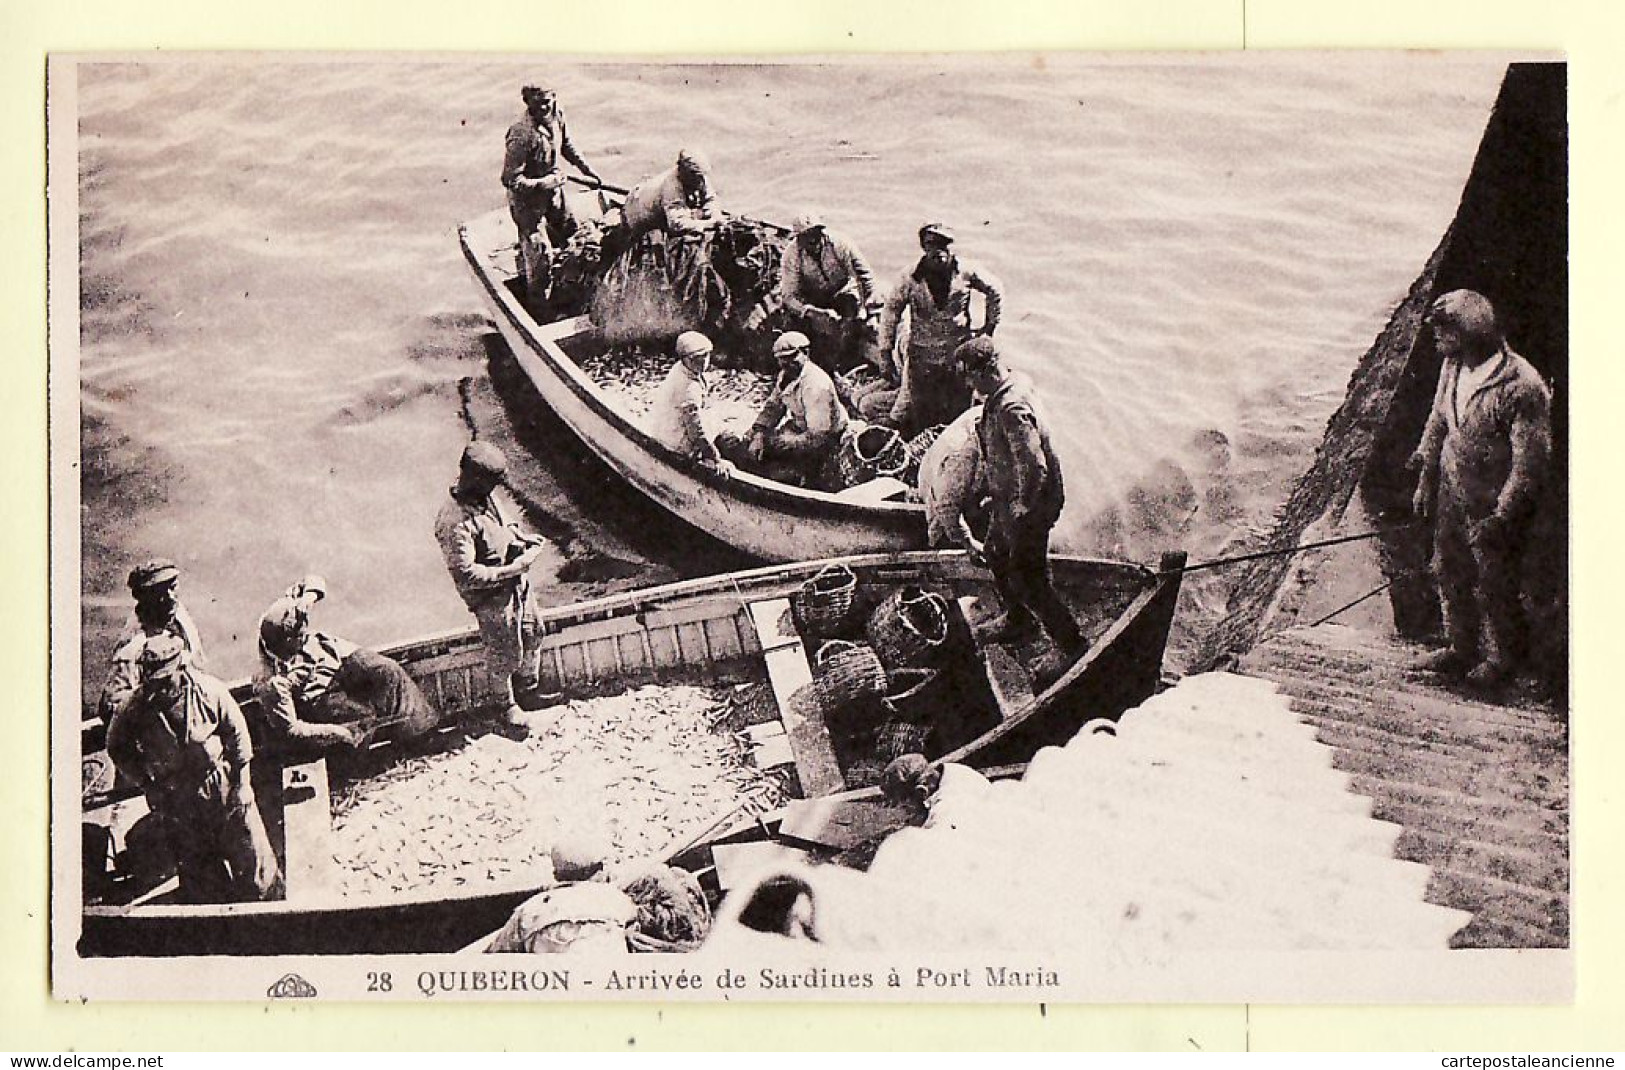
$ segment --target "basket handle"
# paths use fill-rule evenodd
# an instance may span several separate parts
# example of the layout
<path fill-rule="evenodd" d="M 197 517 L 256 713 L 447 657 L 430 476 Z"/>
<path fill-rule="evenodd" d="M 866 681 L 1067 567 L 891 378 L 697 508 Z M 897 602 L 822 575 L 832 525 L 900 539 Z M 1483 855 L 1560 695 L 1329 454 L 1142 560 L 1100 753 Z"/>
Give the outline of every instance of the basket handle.
<path fill-rule="evenodd" d="M 836 654 L 842 653 L 846 650 L 855 648 L 857 644 L 844 640 L 830 640 L 818 649 L 815 659 L 816 664 L 820 666 L 824 665 L 828 658 Z"/>

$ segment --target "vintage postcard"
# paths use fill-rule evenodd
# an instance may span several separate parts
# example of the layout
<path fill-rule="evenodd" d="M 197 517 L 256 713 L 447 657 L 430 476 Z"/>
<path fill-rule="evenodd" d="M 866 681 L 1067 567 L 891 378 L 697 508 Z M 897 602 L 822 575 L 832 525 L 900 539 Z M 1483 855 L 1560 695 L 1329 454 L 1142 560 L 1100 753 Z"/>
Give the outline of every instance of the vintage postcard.
<path fill-rule="evenodd" d="M 61 999 L 398 1001 L 1569 1002 L 1575 991 L 1570 927 L 1568 89 L 1562 56 L 1462 52 L 918 56 L 670 61 L 455 56 L 61 54 L 49 60 L 53 989 Z"/>

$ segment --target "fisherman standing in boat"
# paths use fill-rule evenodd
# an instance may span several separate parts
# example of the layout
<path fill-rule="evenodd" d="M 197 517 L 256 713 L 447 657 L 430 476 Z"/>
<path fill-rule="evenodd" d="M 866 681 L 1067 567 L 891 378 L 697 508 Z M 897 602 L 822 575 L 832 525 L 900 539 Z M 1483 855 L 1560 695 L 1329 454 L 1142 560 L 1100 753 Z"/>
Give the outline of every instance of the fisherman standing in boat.
<path fill-rule="evenodd" d="M 650 432 L 655 439 L 677 453 L 728 474 L 734 467 L 723 458 L 705 428 L 702 416 L 706 389 L 706 377 L 714 347 L 705 335 L 696 331 L 687 331 L 678 335 L 673 346 L 678 359 L 653 397 L 649 413 Z"/>
<path fill-rule="evenodd" d="M 478 621 L 493 693 L 508 700 L 507 719 L 512 726 L 523 726 L 523 712 L 545 706 L 539 690 L 539 644 L 542 632 L 527 573 L 547 547 L 541 536 L 524 533 L 506 517 L 494 493 L 505 481 L 509 462 L 500 449 L 486 442 L 473 441 L 463 450 L 458 479 L 436 519 L 436 537 L 458 592 Z"/>
<path fill-rule="evenodd" d="M 849 240 L 828 230 L 821 216 L 808 212 L 794 222 L 794 238 L 783 247 L 778 292 L 789 326 L 809 336 L 813 344 L 812 359 L 833 377 L 860 365 L 877 365 L 870 324 L 875 292 L 874 277 L 864 257 Z"/>
<path fill-rule="evenodd" d="M 252 749 L 245 717 L 222 681 L 189 667 L 185 643 L 177 636 L 162 633 L 146 640 L 138 660 L 140 687 L 113 717 L 107 730 L 107 751 L 120 772 L 140 787 L 176 858 L 182 898 L 190 902 L 246 901 L 273 897 L 279 884 L 278 867 L 249 781 Z"/>
<path fill-rule="evenodd" d="M 1443 362 L 1430 414 L 1413 462 L 1420 472 L 1412 506 L 1416 517 L 1434 520 L 1434 572 L 1445 612 L 1449 647 L 1422 660 L 1419 668 L 1465 679 L 1477 687 L 1493 687 L 1506 681 L 1522 651 L 1520 591 L 1521 559 L 1530 515 L 1549 461 L 1551 391 L 1534 367 L 1509 347 L 1491 302 L 1473 290 L 1454 290 L 1436 300 L 1427 319 Z"/>
<path fill-rule="evenodd" d="M 883 305 L 879 333 L 880 360 L 887 378 L 902 385 L 887 421 L 907 435 L 951 421 L 971 405 L 971 398 L 953 358 L 957 348 L 975 335 L 993 335 L 999 323 L 1003 291 L 996 279 L 959 259 L 953 252 L 954 233 L 946 226 L 933 223 L 921 227 L 918 234 L 922 255 L 916 266 L 902 278 Z M 971 328 L 971 291 L 982 292 L 986 306 L 980 329 Z M 900 364 L 894 352 L 904 312 L 909 316 L 909 339 Z"/>
<path fill-rule="evenodd" d="M 412 738 L 433 729 L 439 718 L 421 690 L 401 666 L 389 658 L 309 627 L 309 611 L 326 596 L 326 583 L 314 575 L 292 587 L 263 614 L 259 627 L 260 669 L 254 681 L 258 709 L 272 739 L 318 747 L 339 743 L 357 747 L 376 731 L 387 727 L 394 736 Z"/>
<path fill-rule="evenodd" d="M 848 415 L 828 374 L 809 360 L 811 343 L 805 334 L 791 331 L 778 336 L 771 349 L 780 369 L 771 394 L 746 438 L 724 432 L 716 442 L 722 456 L 736 466 L 791 485 L 822 489 L 848 423 Z"/>
<path fill-rule="evenodd" d="M 177 595 L 179 571 L 174 562 L 166 559 L 153 559 L 137 566 L 129 573 L 127 583 L 136 603 L 132 615 L 117 640 L 110 671 L 98 701 L 98 712 L 105 723 L 134 693 L 141 682 L 137 661 L 147 639 L 164 633 L 181 639 L 193 667 L 203 667 L 203 648 L 196 625 Z"/>
<path fill-rule="evenodd" d="M 1065 498 L 1061 467 L 1034 403 L 1030 383 L 1008 372 L 993 338 L 978 337 L 962 345 L 954 355 L 973 389 L 985 399 L 977 430 L 983 473 L 990 501 L 988 534 L 984 543 L 972 549 L 985 559 L 1004 607 L 1004 615 L 982 631 L 985 640 L 1014 643 L 1030 633 L 1034 623 L 1041 623 L 1057 647 L 1062 659 L 1034 675 L 1043 676 L 1080 655 L 1087 646 L 1075 620 L 1053 585 L 1048 554 L 1050 531 L 1059 519 Z"/>
<path fill-rule="evenodd" d="M 555 91 L 529 84 L 520 91 L 527 113 L 507 129 L 501 181 L 508 192 L 510 212 L 518 230 L 519 266 L 525 286 L 527 304 L 538 308 L 546 297 L 550 274 L 552 249 L 566 241 L 575 228 L 563 190 L 567 178 L 559 169 L 560 155 L 595 183 L 600 180 L 571 141 L 564 115 L 558 106 Z"/>

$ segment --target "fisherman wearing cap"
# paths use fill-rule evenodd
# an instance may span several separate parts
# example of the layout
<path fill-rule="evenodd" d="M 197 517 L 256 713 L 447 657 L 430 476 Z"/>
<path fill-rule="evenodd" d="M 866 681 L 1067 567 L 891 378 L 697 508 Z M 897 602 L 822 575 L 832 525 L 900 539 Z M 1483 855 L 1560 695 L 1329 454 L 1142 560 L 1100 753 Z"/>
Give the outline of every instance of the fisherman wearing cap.
<path fill-rule="evenodd" d="M 175 635 L 161 634 L 146 639 L 137 660 L 141 685 L 113 717 L 107 730 L 107 751 L 120 772 L 143 790 L 151 812 L 164 830 L 177 863 L 182 897 L 189 902 L 242 901 L 272 897 L 280 881 L 276 861 L 258 810 L 250 778 L 251 744 L 244 716 L 224 683 L 189 666 L 185 643 Z"/>
<path fill-rule="evenodd" d="M 771 348 L 780 368 L 772 392 L 747 437 L 725 433 L 716 440 L 722 456 L 735 465 L 785 483 L 816 489 L 822 487 L 848 424 L 848 415 L 828 374 L 809 360 L 810 342 L 805 334 L 792 331 L 780 335 Z"/>
<path fill-rule="evenodd" d="M 1446 618 L 1449 647 L 1424 659 L 1419 668 L 1466 679 L 1477 687 L 1493 687 L 1505 681 L 1521 653 L 1520 565 L 1527 524 L 1549 462 L 1551 390 L 1530 363 L 1510 348 L 1491 302 L 1472 290 L 1455 290 L 1435 300 L 1428 317 L 1437 350 L 1443 361 L 1431 411 L 1412 463 L 1420 473 L 1412 505 L 1417 517 L 1434 521 L 1434 571 Z"/>
<path fill-rule="evenodd" d="M 139 683 L 139 672 L 136 661 L 147 638 L 162 634 L 174 635 L 182 641 L 194 666 L 203 667 L 203 649 L 195 623 L 177 596 L 179 572 L 174 562 L 166 559 L 153 559 L 137 566 L 128 574 L 128 585 L 136 604 L 116 643 L 109 674 L 98 701 L 98 712 L 105 722 L 135 691 Z"/>
<path fill-rule="evenodd" d="M 875 287 L 872 272 L 860 252 L 845 238 L 828 230 L 821 216 L 808 211 L 795 219 L 793 240 L 785 245 L 781 261 L 779 295 L 790 326 L 810 336 L 813 344 L 812 359 L 833 376 L 865 363 L 875 363 L 869 325 Z"/>
<path fill-rule="evenodd" d="M 560 837 L 551 849 L 555 885 L 521 904 L 484 950 L 491 953 L 626 953 L 626 927 L 638 918 L 638 905 L 623 891 L 611 883 L 607 868 L 610 846 L 606 840 L 590 833 L 578 831 Z"/>
<path fill-rule="evenodd" d="M 703 416 L 706 382 L 713 346 L 705 335 L 696 331 L 686 331 L 677 336 L 673 350 L 678 358 L 652 400 L 649 415 L 650 432 L 656 440 L 675 452 L 727 473 L 734 467 L 723 459 L 704 427 Z"/>
<path fill-rule="evenodd" d="M 985 399 L 977 429 L 985 486 L 990 499 L 988 533 L 981 547 L 972 546 L 985 560 L 1005 609 L 1004 617 L 985 629 L 982 637 L 991 642 L 1012 642 L 1029 634 L 1037 617 L 1067 663 L 1083 651 L 1086 645 L 1075 619 L 1053 586 L 1048 555 L 1049 533 L 1060 517 L 1064 499 L 1062 472 L 1047 430 L 1035 406 L 1029 382 L 1008 372 L 992 337 L 977 337 L 959 347 L 955 356 L 972 388 Z"/>
<path fill-rule="evenodd" d="M 501 181 L 507 191 L 511 215 L 518 229 L 521 268 L 529 301 L 538 304 L 546 298 L 552 248 L 566 240 L 575 228 L 563 191 L 566 178 L 559 168 L 560 155 L 595 183 L 600 180 L 573 144 L 554 90 L 527 84 L 520 92 L 527 113 L 507 129 Z"/>
<path fill-rule="evenodd" d="M 437 722 L 437 714 L 415 682 L 395 661 L 350 642 L 309 628 L 309 611 L 325 596 L 326 583 L 314 575 L 288 589 L 263 615 L 259 627 L 260 668 L 254 682 L 258 710 L 272 739 L 291 742 L 296 747 L 322 747 L 336 743 L 358 746 L 377 729 L 387 729 L 397 737 L 414 737 L 431 730 Z"/>
<path fill-rule="evenodd" d="M 699 155 L 686 149 L 680 152 L 673 167 L 645 180 L 630 191 L 623 207 L 623 226 L 615 241 L 616 249 L 628 249 L 649 231 L 660 229 L 673 236 L 701 234 L 721 220 L 721 215 L 710 179 L 709 168 Z"/>
<path fill-rule="evenodd" d="M 546 705 L 539 692 L 539 647 L 541 629 L 527 574 L 546 549 L 545 539 L 523 532 L 509 519 L 494 493 L 506 480 L 507 459 L 500 449 L 484 441 L 472 441 L 462 454 L 458 479 L 436 519 L 436 537 L 457 590 L 478 621 L 493 693 L 508 700 L 508 721 L 519 726 L 524 711 Z"/>
<path fill-rule="evenodd" d="M 956 348 L 976 334 L 991 336 L 999 324 L 1002 292 L 997 280 L 956 257 L 953 251 L 954 234 L 946 225 L 931 223 L 920 228 L 919 239 L 923 254 L 915 267 L 905 275 L 883 304 L 879 334 L 880 360 L 886 375 L 902 387 L 895 399 L 888 421 L 906 434 L 948 423 L 970 406 L 971 398 L 952 359 Z M 900 366 L 894 351 L 904 312 L 909 315 L 909 341 Z M 984 313 L 981 328 L 972 329 L 971 293 L 975 289 L 984 295 Z"/>

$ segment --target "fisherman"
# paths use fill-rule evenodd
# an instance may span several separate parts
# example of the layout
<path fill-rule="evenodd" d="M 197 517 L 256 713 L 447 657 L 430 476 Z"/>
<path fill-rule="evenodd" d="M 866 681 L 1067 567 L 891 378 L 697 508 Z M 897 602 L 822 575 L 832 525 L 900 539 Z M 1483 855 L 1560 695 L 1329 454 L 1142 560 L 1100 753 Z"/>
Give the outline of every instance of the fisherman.
<path fill-rule="evenodd" d="M 713 346 L 705 335 L 696 331 L 685 331 L 675 339 L 674 350 L 677 360 L 653 398 L 649 413 L 650 429 L 653 437 L 671 450 L 728 474 L 734 467 L 722 458 L 704 426 L 703 409 L 707 386 L 705 377 L 709 369 Z"/>
<path fill-rule="evenodd" d="M 824 485 L 849 419 L 828 374 L 809 360 L 810 342 L 806 335 L 793 331 L 780 334 L 771 348 L 779 369 L 772 392 L 747 437 L 725 433 L 716 440 L 721 455 L 736 466 L 781 482 L 817 489 Z"/>
<path fill-rule="evenodd" d="M 254 682 L 258 710 L 272 738 L 302 746 L 323 747 L 337 743 L 357 748 L 379 729 L 388 728 L 395 736 L 409 738 L 433 729 L 439 717 L 416 683 L 397 662 L 346 640 L 309 628 L 309 613 L 326 595 L 326 582 L 314 575 L 290 588 L 263 615 L 259 625 L 260 668 Z"/>
<path fill-rule="evenodd" d="M 189 902 L 224 902 L 272 898 L 280 884 L 277 864 L 256 802 L 250 778 L 252 747 L 244 716 L 224 683 L 189 666 L 186 644 L 176 635 L 160 634 L 147 639 L 137 660 L 141 685 L 113 717 L 107 730 L 107 751 L 120 772 L 142 789 L 151 812 L 163 829 L 177 863 L 182 898 Z"/>
<path fill-rule="evenodd" d="M 952 358 L 957 348 L 975 335 L 991 336 L 999 324 L 1002 292 L 997 280 L 956 257 L 953 251 L 954 233 L 946 226 L 931 222 L 917 232 L 923 256 L 884 301 L 879 331 L 879 356 L 887 379 L 901 384 L 888 420 L 909 436 L 929 427 L 948 423 L 971 405 L 971 398 Z M 984 294 L 984 317 L 979 330 L 971 327 L 971 291 Z M 900 364 L 894 352 L 904 312 L 909 315 L 909 340 Z"/>
<path fill-rule="evenodd" d="M 885 798 L 893 803 L 906 805 L 914 814 L 912 822 L 928 828 L 958 828 L 956 814 L 986 796 L 991 786 L 987 778 L 973 768 L 957 763 L 931 764 L 921 753 L 909 753 L 894 759 L 882 773 L 881 786 Z"/>
<path fill-rule="evenodd" d="M 1442 365 L 1430 415 L 1412 463 L 1420 472 L 1413 500 L 1414 514 L 1434 523 L 1434 572 L 1446 619 L 1449 646 L 1424 659 L 1419 667 L 1488 688 L 1504 683 L 1524 649 L 1519 589 L 1521 559 L 1535 499 L 1549 463 L 1551 390 L 1530 363 L 1510 348 L 1490 300 L 1472 290 L 1455 290 L 1434 301 L 1428 319 Z"/>
<path fill-rule="evenodd" d="M 606 236 L 604 258 L 606 264 L 614 259 L 610 247 L 613 239 L 614 253 L 630 248 L 645 234 L 658 229 L 674 237 L 699 235 L 714 226 L 722 217 L 709 176 L 709 168 L 700 156 L 685 149 L 680 152 L 673 167 L 645 180 L 629 192 L 622 208 L 623 221 L 618 231 Z"/>
<path fill-rule="evenodd" d="M 982 410 L 978 404 L 967 410 L 945 427 L 920 458 L 917 485 L 926 511 L 928 544 L 932 548 L 964 548 L 973 540 L 971 520 L 977 516 L 981 475 L 980 445 L 977 430 Z"/>
<path fill-rule="evenodd" d="M 527 572 L 545 552 L 546 542 L 540 536 L 523 532 L 507 516 L 494 491 L 505 482 L 509 463 L 501 450 L 489 443 L 475 440 L 463 450 L 458 479 L 436 519 L 436 536 L 449 571 L 461 597 L 478 621 L 492 693 L 508 701 L 507 718 L 511 726 L 524 727 L 523 713 L 547 705 L 539 687 L 539 647 L 542 631 Z"/>
<path fill-rule="evenodd" d="M 985 559 L 1004 607 L 1004 615 L 984 629 L 983 636 L 989 642 L 1013 642 L 1030 633 L 1035 616 L 1055 643 L 1063 660 L 1047 667 L 1044 675 L 1081 654 L 1086 646 L 1078 625 L 1052 583 L 1048 553 L 1050 532 L 1060 516 L 1064 500 L 1062 472 L 1047 430 L 1036 409 L 1029 382 L 1008 372 L 993 338 L 983 336 L 964 343 L 954 355 L 974 390 L 985 399 L 977 430 L 983 475 L 990 500 L 988 533 L 983 544 L 970 543 L 973 553 Z"/>
<path fill-rule="evenodd" d="M 783 249 L 778 292 L 790 326 L 812 338 L 812 359 L 833 377 L 859 366 L 874 366 L 878 361 L 871 335 L 871 323 L 875 294 L 873 274 L 863 256 L 847 239 L 828 230 L 821 216 L 808 212 L 795 219 L 794 237 Z"/>
<path fill-rule="evenodd" d="M 528 84 L 520 90 L 526 113 L 507 129 L 501 181 L 508 192 L 510 212 L 518 230 L 519 264 L 528 302 L 538 306 L 547 297 L 552 249 L 564 243 L 576 227 L 563 191 L 567 178 L 559 168 L 560 155 L 595 184 L 600 180 L 571 141 L 565 119 L 552 89 Z"/>
<path fill-rule="evenodd" d="M 491 953 L 626 953 L 626 928 L 638 918 L 638 905 L 623 891 L 611 883 L 607 867 L 610 845 L 595 834 L 578 832 L 560 838 L 551 849 L 553 876 L 557 883 L 522 903 L 484 950 Z"/>
<path fill-rule="evenodd" d="M 174 562 L 166 559 L 153 559 L 137 566 L 128 574 L 127 584 L 136 601 L 133 612 L 118 638 L 109 673 L 98 701 L 98 712 L 105 724 L 139 687 L 140 676 L 137 660 L 148 638 L 165 633 L 181 639 L 194 668 L 203 668 L 203 648 L 196 625 L 177 595 L 179 572 Z"/>

